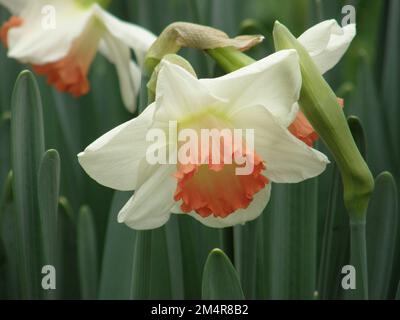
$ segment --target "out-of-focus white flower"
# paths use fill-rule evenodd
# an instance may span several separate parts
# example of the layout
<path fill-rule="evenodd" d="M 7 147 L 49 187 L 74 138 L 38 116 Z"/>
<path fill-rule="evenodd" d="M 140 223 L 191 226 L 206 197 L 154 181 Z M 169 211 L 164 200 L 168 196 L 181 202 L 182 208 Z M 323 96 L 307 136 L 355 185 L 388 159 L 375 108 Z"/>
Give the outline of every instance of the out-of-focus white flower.
<path fill-rule="evenodd" d="M 296 115 L 301 82 L 297 53 L 293 50 L 284 50 L 220 78 L 199 80 L 181 67 L 163 60 L 156 87 L 156 99 L 140 116 L 117 127 L 104 135 L 87 147 L 78 157 L 80 164 L 91 177 L 103 185 L 119 190 L 137 190 L 119 213 L 118 220 L 135 229 L 150 229 L 159 227 L 167 222 L 172 212 L 188 214 L 208 226 L 218 228 L 241 224 L 257 218 L 270 200 L 271 182 L 286 183 L 296 183 L 320 174 L 329 162 L 325 155 L 311 148 L 291 134 L 287 128 Z M 171 138 L 169 127 L 171 121 L 177 121 L 178 137 L 182 131 L 188 128 L 195 130 L 210 129 L 246 129 L 254 130 L 254 148 L 243 151 L 253 155 L 253 171 L 247 175 L 237 175 L 235 170 L 239 166 L 236 162 L 215 164 L 211 161 L 200 164 L 193 163 L 163 164 L 150 165 L 146 158 L 150 144 L 146 138 L 151 129 L 158 129 Z M 174 143 L 160 144 L 158 151 L 165 154 L 173 144 L 179 146 L 179 138 L 173 137 Z"/>
<path fill-rule="evenodd" d="M 136 107 L 136 98 L 140 85 L 141 74 L 140 69 L 131 59 L 130 49 L 134 50 L 139 65 L 141 64 L 148 49 L 155 40 L 155 36 L 145 29 L 135 25 L 121 21 L 110 14 L 94 1 L 89 2 L 82 0 L 0 0 L 0 3 L 9 9 L 13 16 L 3 26 L 0 33 L 2 41 L 8 48 L 8 56 L 27 64 L 31 64 L 36 72 L 46 76 L 49 83 L 55 86 L 60 91 L 68 92 L 74 96 L 80 96 L 89 92 L 88 70 L 98 50 L 111 62 L 115 64 L 118 74 L 123 102 L 129 111 L 133 112 Z"/>

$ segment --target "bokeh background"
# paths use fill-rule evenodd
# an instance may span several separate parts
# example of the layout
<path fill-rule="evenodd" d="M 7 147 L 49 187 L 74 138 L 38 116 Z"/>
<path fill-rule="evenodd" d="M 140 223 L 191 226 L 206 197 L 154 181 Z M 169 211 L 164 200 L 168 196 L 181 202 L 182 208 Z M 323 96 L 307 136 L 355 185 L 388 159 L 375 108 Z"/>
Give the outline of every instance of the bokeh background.
<path fill-rule="evenodd" d="M 148 249 L 150 260 L 147 265 L 135 259 L 135 250 L 142 249 L 137 242 L 137 232 L 116 223 L 116 214 L 131 194 L 117 192 L 99 185 L 88 177 L 79 166 L 76 155 L 99 136 L 132 117 L 122 105 L 115 68 L 99 55 L 90 70 L 91 93 L 76 100 L 49 87 L 42 77 L 37 77 L 42 98 L 46 149 L 57 149 L 61 159 L 60 201 L 57 243 L 57 289 L 50 298 L 108 298 L 115 299 L 142 298 L 189 299 L 200 298 L 203 267 L 210 250 L 217 247 L 223 249 L 233 263 L 238 273 L 245 297 L 249 299 L 326 299 L 347 298 L 341 287 L 341 268 L 348 263 L 349 237 L 348 218 L 344 208 L 339 177 L 334 163 L 318 178 L 296 185 L 273 185 L 272 199 L 261 218 L 244 226 L 220 230 L 207 229 L 189 217 L 173 217 L 167 226 L 151 232 L 151 243 Z M 400 0 L 355 0 L 351 1 L 313 0 L 113 0 L 109 10 L 119 18 L 141 25 L 158 34 L 173 21 L 187 21 L 209 25 L 221 29 L 231 35 L 258 33 L 265 35 L 265 42 L 248 53 L 255 58 L 261 58 L 273 52 L 272 28 L 275 20 L 282 22 L 297 36 L 318 22 L 329 19 L 343 20 L 342 7 L 349 3 L 356 8 L 358 33 L 349 50 L 338 66 L 325 76 L 338 96 L 344 98 L 346 114 L 358 117 L 352 119 L 352 126 L 374 176 L 389 170 L 397 182 L 400 175 L 400 145 L 399 134 L 400 108 L 399 92 L 400 76 Z M 0 298 L 47 298 L 41 291 L 24 292 L 18 265 L 19 234 L 16 230 L 13 197 L 7 193 L 7 177 L 12 167 L 10 156 L 10 107 L 12 90 L 19 72 L 27 67 L 7 58 L 5 47 L 0 47 L 0 186 L 4 186 L 0 206 Z M 368 218 L 371 222 L 367 227 L 370 297 L 380 299 L 394 299 L 400 278 L 399 214 L 397 205 L 398 194 L 391 176 L 386 174 L 378 195 L 372 202 Z M 180 53 L 187 58 L 201 77 L 212 77 L 222 73 L 203 52 L 185 49 Z M 151 289 L 143 293 L 135 287 L 137 272 L 145 266 L 150 266 L 147 273 Z M 0 7 L 0 24 L 8 19 L 10 13 Z M 318 148 L 329 154 L 320 142 Z"/>

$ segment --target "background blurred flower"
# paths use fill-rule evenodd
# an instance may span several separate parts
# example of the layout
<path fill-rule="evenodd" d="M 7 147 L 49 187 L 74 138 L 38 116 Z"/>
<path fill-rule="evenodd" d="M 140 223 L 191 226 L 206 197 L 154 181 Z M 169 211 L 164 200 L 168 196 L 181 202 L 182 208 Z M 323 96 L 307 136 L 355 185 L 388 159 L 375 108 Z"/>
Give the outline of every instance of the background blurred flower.
<path fill-rule="evenodd" d="M 90 176 L 101 184 L 120 190 L 137 190 L 119 214 L 118 220 L 135 229 L 151 229 L 159 227 L 168 221 L 171 211 L 187 213 L 209 227 L 225 227 L 253 220 L 261 214 L 269 200 L 271 185 L 269 181 L 281 183 L 296 183 L 321 174 L 329 161 L 325 155 L 311 148 L 293 136 L 283 124 L 289 124 L 293 119 L 301 85 L 301 79 L 297 54 L 292 49 L 274 54 L 240 70 L 219 78 L 199 80 L 182 68 L 164 61 L 158 76 L 155 101 L 138 117 L 117 127 L 94 142 L 78 155 L 80 164 Z M 160 165 L 148 165 L 145 155 L 149 144 L 146 140 L 146 133 L 152 128 L 163 129 L 168 137 L 168 121 L 178 121 L 178 130 L 186 128 L 209 129 L 255 129 L 254 151 L 255 167 L 250 175 L 242 177 L 235 174 L 235 164 L 214 166 L 210 163 L 203 165 L 188 165 L 176 164 Z M 164 144 L 159 150 L 170 148 Z M 173 178 L 174 173 L 178 181 Z"/>
<path fill-rule="evenodd" d="M 123 102 L 129 111 L 133 112 L 136 108 L 136 98 L 140 85 L 140 69 L 131 59 L 130 49 L 134 50 L 138 63 L 142 64 L 146 52 L 155 39 L 153 34 L 139 26 L 123 22 L 111 15 L 96 3 L 89 5 L 84 5 L 79 1 L 52 0 L 48 1 L 28 1 L 0 0 L 0 3 L 9 9 L 13 15 L 3 26 L 0 33 L 1 39 L 8 48 L 8 56 L 27 64 L 31 64 L 36 73 L 46 76 L 49 83 L 55 86 L 58 90 L 70 93 L 76 97 L 86 94 L 89 90 L 89 83 L 87 76 L 90 66 L 98 50 L 111 62 L 115 64 L 118 74 Z M 54 23 L 53 27 L 45 26 L 50 14 L 54 14 Z M 54 9 L 47 12 L 43 9 L 50 7 Z"/>

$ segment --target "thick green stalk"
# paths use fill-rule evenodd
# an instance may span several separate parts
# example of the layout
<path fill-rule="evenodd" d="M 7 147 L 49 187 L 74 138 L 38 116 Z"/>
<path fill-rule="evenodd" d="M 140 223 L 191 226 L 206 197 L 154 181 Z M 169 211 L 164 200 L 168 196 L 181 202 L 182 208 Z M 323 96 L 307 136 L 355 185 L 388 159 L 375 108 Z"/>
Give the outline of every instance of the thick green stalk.
<path fill-rule="evenodd" d="M 255 60 L 235 48 L 231 47 L 223 47 L 225 48 L 220 48 L 205 50 L 218 64 L 225 72 L 232 72 L 236 70 L 251 64 L 255 62 Z"/>

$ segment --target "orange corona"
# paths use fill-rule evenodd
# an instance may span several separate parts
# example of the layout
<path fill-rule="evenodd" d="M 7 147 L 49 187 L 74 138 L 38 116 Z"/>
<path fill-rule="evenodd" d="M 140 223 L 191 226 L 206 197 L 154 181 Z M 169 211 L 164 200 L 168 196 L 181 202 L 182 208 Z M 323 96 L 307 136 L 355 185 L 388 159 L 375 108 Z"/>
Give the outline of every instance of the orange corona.
<path fill-rule="evenodd" d="M 266 168 L 262 160 L 257 154 L 253 154 L 254 163 L 253 170 L 250 175 L 237 175 L 236 170 L 239 166 L 234 161 L 234 155 L 232 164 L 185 164 L 187 165 L 178 164 L 178 172 L 174 175 L 177 179 L 177 186 L 174 197 L 175 201 L 182 201 L 181 209 L 185 214 L 194 211 L 203 217 L 207 217 L 211 215 L 215 217 L 225 218 L 239 209 L 246 209 L 253 200 L 253 196 L 265 187 L 270 182 L 262 174 Z"/>

